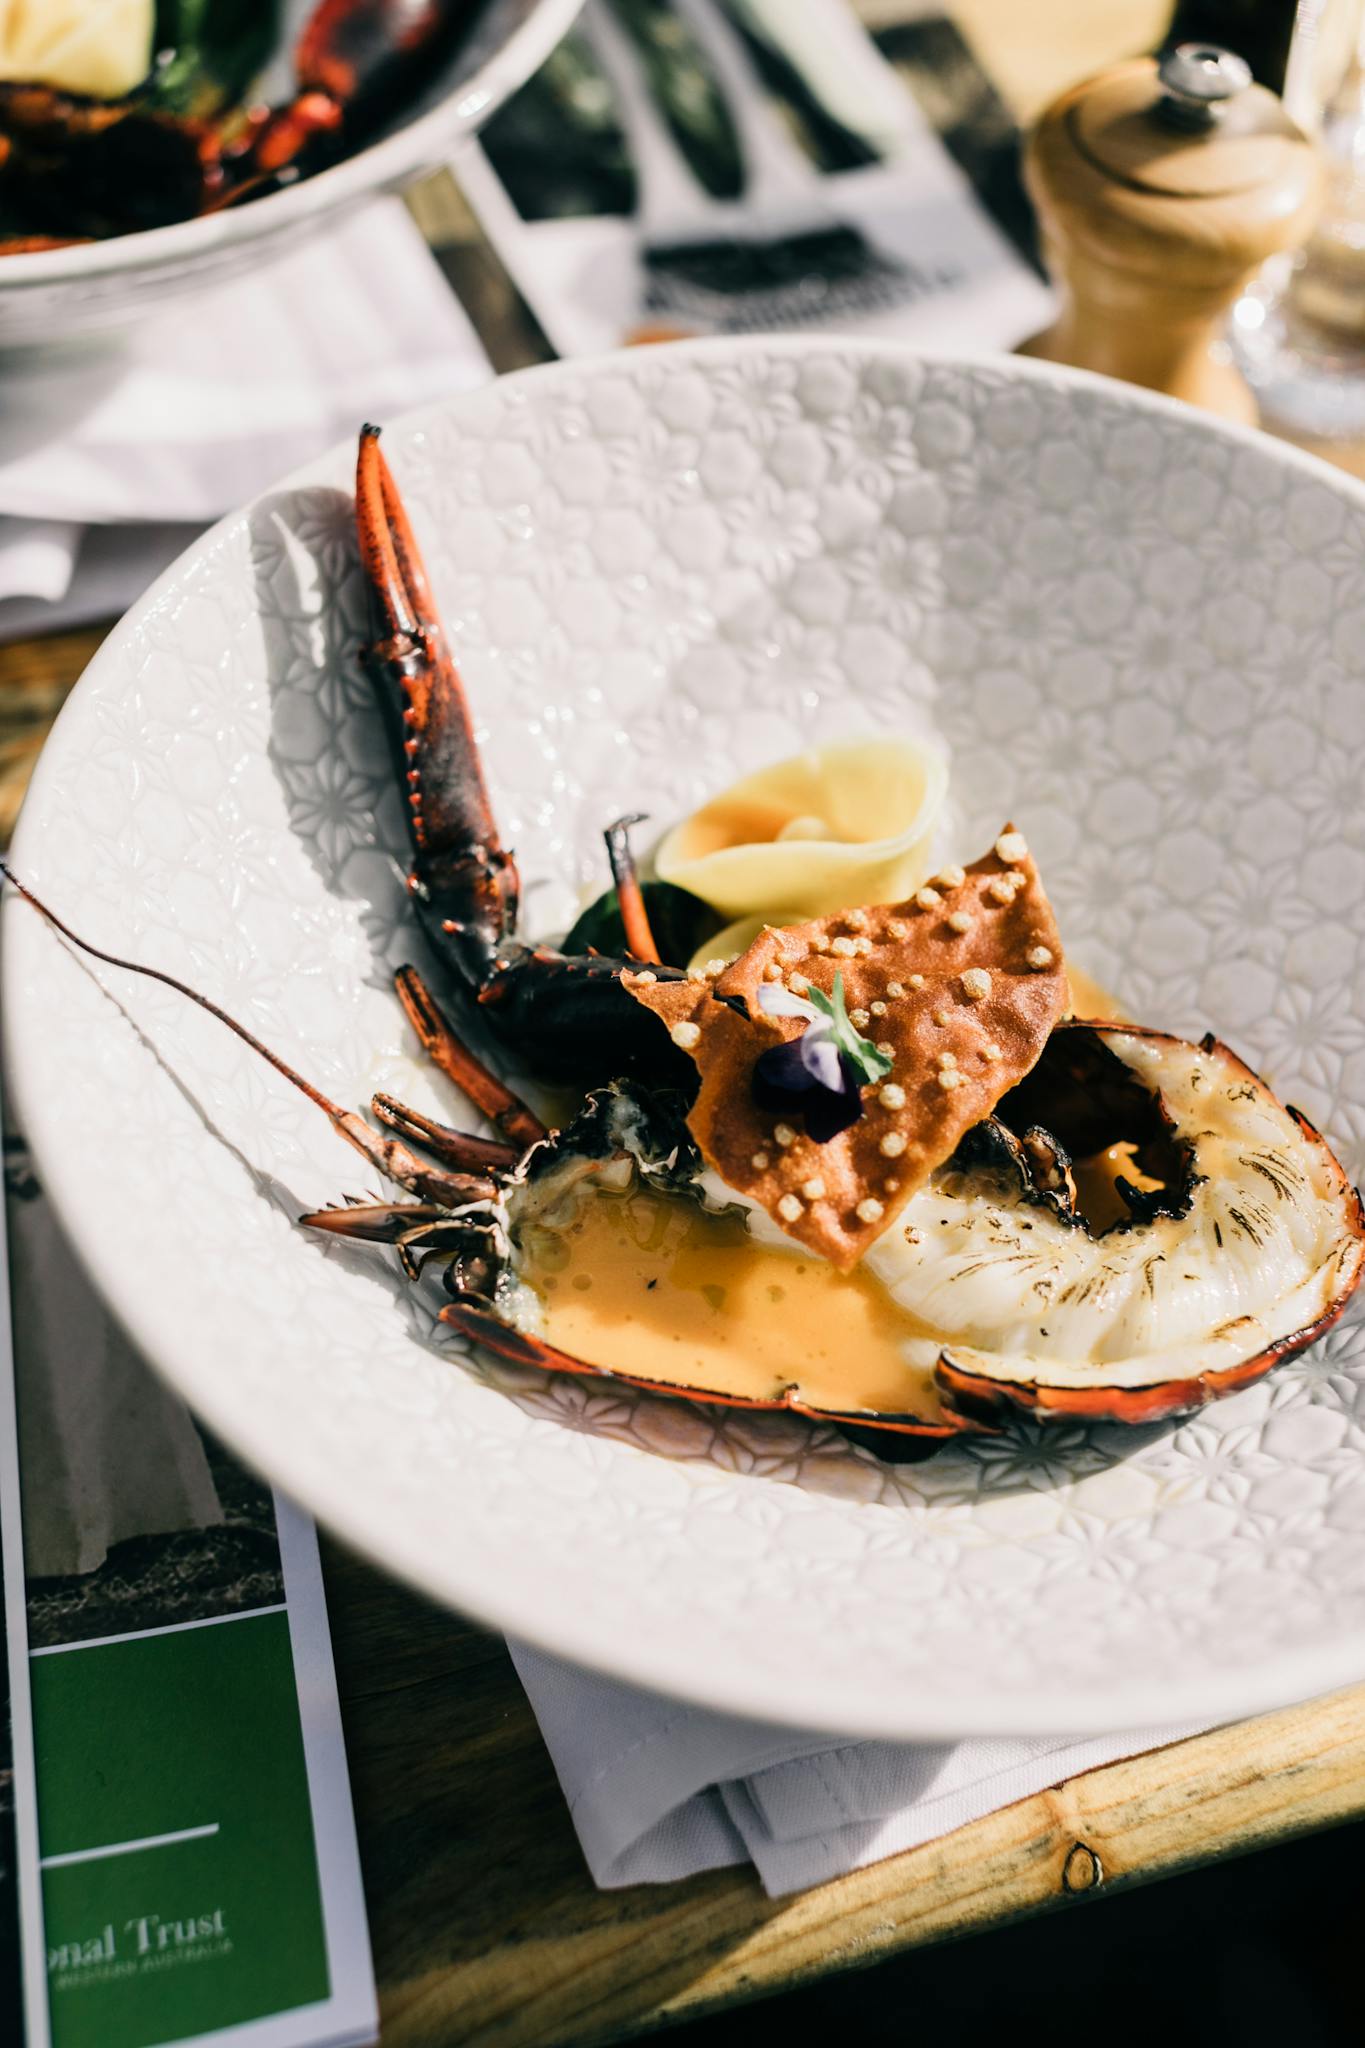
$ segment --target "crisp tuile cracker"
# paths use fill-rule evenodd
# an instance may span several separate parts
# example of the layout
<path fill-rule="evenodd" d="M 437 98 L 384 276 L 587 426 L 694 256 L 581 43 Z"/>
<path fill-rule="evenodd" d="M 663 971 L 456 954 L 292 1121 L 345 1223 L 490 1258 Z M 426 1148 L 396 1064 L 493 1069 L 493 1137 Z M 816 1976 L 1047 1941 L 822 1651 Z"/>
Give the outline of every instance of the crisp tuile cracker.
<path fill-rule="evenodd" d="M 622 982 L 696 1060 L 702 1083 L 687 1123 L 704 1156 L 728 1186 L 759 1204 L 787 1234 L 842 1270 L 851 1268 L 959 1142 L 1033 1066 L 1067 1002 L 1066 968 L 1052 911 L 1021 835 L 1006 827 L 992 852 L 964 872 L 951 866 L 904 904 L 848 910 L 787 928 L 766 928 L 742 956 L 712 981 L 657 982 L 626 972 Z M 828 993 L 841 973 L 847 1006 L 863 1036 L 891 1051 L 893 1072 L 862 1090 L 863 1115 L 824 1145 L 807 1138 L 800 1116 L 760 1109 L 752 1096 L 752 1070 L 762 1051 L 801 1034 L 803 1022 L 759 1012 L 756 993 L 775 965 Z"/>

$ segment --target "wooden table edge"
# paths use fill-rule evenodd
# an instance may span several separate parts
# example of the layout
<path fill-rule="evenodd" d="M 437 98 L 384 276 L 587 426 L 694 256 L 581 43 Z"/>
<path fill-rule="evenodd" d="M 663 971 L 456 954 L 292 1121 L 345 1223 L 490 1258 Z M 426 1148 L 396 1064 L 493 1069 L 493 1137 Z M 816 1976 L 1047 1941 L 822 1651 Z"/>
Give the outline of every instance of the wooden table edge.
<path fill-rule="evenodd" d="M 457 2039 L 471 2048 L 588 2048 L 784 1990 L 832 1970 L 863 1966 L 937 1939 L 977 1932 L 1008 1918 L 1108 1893 L 1228 1854 L 1245 1852 L 1365 1814 L 1365 1689 L 1363 1685 L 1086 1771 L 925 1844 L 782 1901 L 767 1900 L 751 1870 L 722 1871 L 688 1884 L 619 1892 L 620 1919 L 538 1941 L 533 1933 L 518 1941 L 513 1972 L 503 1951 L 436 1970 L 387 1989 L 382 2002 L 385 2048 L 409 2048 Z"/>

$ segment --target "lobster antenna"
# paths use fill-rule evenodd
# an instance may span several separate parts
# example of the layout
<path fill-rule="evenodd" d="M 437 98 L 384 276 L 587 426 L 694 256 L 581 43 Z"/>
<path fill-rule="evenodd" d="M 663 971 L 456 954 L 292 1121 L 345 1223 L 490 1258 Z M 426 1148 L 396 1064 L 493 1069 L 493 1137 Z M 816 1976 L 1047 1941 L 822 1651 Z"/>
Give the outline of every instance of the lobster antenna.
<path fill-rule="evenodd" d="M 76 948 L 99 961 L 166 985 L 215 1017 L 325 1113 L 335 1123 L 348 1123 L 355 1120 L 314 1086 L 245 1027 L 213 1001 L 167 972 L 108 953 L 80 937 L 17 877 L 5 861 L 0 858 L 0 876 Z"/>

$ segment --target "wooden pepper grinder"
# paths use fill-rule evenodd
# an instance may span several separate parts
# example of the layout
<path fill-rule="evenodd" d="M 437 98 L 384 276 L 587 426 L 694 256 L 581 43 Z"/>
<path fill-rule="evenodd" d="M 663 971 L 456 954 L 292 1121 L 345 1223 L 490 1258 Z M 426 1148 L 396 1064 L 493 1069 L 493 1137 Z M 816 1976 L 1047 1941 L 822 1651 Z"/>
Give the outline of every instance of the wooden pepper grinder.
<path fill-rule="evenodd" d="M 1144 58 L 1117 65 L 1066 92 L 1043 113 L 1027 147 L 1026 178 L 1042 224 L 1047 257 L 1065 303 L 1057 322 L 1020 352 L 1089 368 L 1170 394 L 1241 421 L 1255 420 L 1255 402 L 1218 340 L 1222 317 L 1251 273 L 1269 256 L 1306 239 L 1321 200 L 1322 179 L 1317 152 L 1271 92 L 1254 84 L 1244 60 L 1216 46 L 1186 43 L 1156 59 Z"/>

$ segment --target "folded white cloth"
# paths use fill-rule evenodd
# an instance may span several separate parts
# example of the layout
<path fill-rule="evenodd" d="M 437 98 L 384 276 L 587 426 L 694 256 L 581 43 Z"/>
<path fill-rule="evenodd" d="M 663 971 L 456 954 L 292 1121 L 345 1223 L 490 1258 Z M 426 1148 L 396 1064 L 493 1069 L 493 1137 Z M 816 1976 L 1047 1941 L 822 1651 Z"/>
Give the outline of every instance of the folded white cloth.
<path fill-rule="evenodd" d="M 0 376 L 0 631 L 6 638 L 123 610 L 202 527 L 372 418 L 471 387 L 491 374 L 484 350 L 401 200 L 383 198 L 346 217 L 334 229 L 206 292 L 149 315 L 133 333 L 9 359 Z M 115 523 L 128 529 L 98 542 L 92 536 Z"/>
<path fill-rule="evenodd" d="M 102 339 L 6 367 L 0 421 L 0 513 L 89 523 L 134 520 L 206 522 L 240 503 L 356 427 L 367 412 L 380 415 L 478 384 L 490 373 L 483 349 L 401 200 L 384 198 L 346 217 L 332 231 L 292 247 L 252 272 L 149 316 L 122 342 Z"/>
<path fill-rule="evenodd" d="M 0 516 L 0 600 L 30 597 L 49 602 L 60 601 L 68 592 L 83 531 L 77 522 L 62 520 L 31 520 Z"/>
<path fill-rule="evenodd" d="M 18 639 L 62 630 L 121 615 L 202 530 L 201 523 L 139 523 L 83 527 L 73 522 L 32 522 L 0 518 L 0 642 L 7 644 Z"/>
<path fill-rule="evenodd" d="M 1201 1732 L 1207 1722 L 1083 1738 L 979 1739 L 929 1744 L 847 1741 L 717 1714 L 605 1680 L 513 1642 L 510 1650 L 546 1741 L 592 1876 L 604 1888 L 674 1880 L 709 1869 L 751 1860 L 768 1896 L 783 1896 L 912 1848 L 1079 1772 Z"/>

